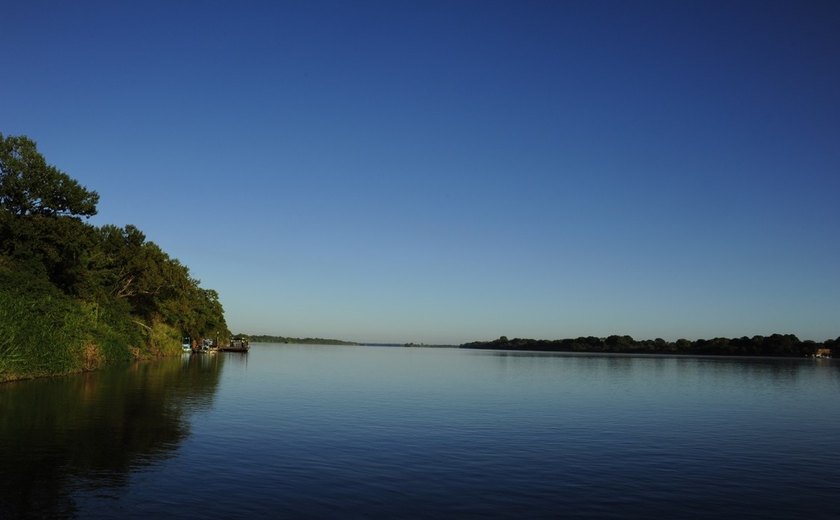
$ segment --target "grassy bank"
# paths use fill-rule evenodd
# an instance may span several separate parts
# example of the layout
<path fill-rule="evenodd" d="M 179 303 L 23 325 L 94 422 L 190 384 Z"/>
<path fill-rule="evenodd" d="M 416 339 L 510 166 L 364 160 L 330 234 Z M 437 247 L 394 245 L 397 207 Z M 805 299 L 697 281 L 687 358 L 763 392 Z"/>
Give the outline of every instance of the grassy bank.
<path fill-rule="evenodd" d="M 128 309 L 116 305 L 106 308 L 73 299 L 43 280 L 25 273 L 0 270 L 0 382 L 37 377 L 61 375 L 97 369 L 110 364 L 129 362 L 134 359 L 176 354 L 180 353 L 179 334 L 171 327 L 161 323 L 141 324 L 129 314 Z"/>

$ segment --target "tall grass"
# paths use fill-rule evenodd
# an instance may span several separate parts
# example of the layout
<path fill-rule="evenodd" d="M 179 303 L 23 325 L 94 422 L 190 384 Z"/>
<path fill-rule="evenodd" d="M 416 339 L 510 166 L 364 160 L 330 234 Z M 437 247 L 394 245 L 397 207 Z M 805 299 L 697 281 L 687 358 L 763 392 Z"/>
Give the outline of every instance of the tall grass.
<path fill-rule="evenodd" d="M 176 329 L 169 325 L 160 321 L 154 321 L 151 326 L 142 326 L 146 340 L 141 343 L 141 347 L 135 356 L 141 358 L 167 356 L 181 353 L 181 334 Z"/>
<path fill-rule="evenodd" d="M 11 290 L 7 287 L 0 287 L 0 329 L 2 336 L 0 343 L 0 380 L 66 373 L 81 369 L 82 362 L 80 358 L 85 342 L 86 319 L 80 308 L 63 295 L 40 291 L 30 295 L 20 290 Z"/>
<path fill-rule="evenodd" d="M 0 382 L 25 378 L 64 374 L 95 369 L 107 364 L 132 359 L 130 347 L 142 345 L 145 341 L 135 324 L 131 323 L 127 310 L 115 305 L 106 309 L 92 308 L 65 295 L 49 284 L 26 274 L 0 271 Z"/>

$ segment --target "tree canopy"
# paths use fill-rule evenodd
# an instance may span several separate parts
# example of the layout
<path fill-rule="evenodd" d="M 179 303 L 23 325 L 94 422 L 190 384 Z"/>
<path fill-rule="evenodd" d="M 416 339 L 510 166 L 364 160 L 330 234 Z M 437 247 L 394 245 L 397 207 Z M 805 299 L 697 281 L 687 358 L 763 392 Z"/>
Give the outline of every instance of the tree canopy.
<path fill-rule="evenodd" d="M 36 337 L 35 328 L 44 327 L 41 339 L 31 344 L 32 358 L 59 359 L 53 352 L 45 356 L 39 349 L 59 348 L 42 338 L 52 337 L 52 331 L 65 331 L 51 343 L 74 343 L 90 352 L 107 343 L 113 358 L 120 347 L 127 356 L 129 350 L 153 353 L 180 352 L 180 336 L 227 338 L 229 334 L 218 292 L 200 286 L 187 267 L 167 254 L 133 225 L 96 227 L 79 218 L 95 215 L 99 196 L 45 161 L 30 138 L 0 135 L 0 301 L 13 302 L 18 311 L 0 313 L 0 328 L 14 332 L 20 337 Z M 55 310 L 26 319 L 26 314 L 42 307 L 44 301 Z M 72 325 L 68 325 L 68 316 L 76 316 Z M 3 367 L 0 363 L 0 382 L 3 378 Z M 56 310 L 60 300 L 63 311 Z M 0 358 L 4 354 L 0 343 Z"/>
<path fill-rule="evenodd" d="M 460 345 L 464 348 L 572 352 L 659 354 L 728 355 L 757 356 L 777 356 L 794 357 L 813 356 L 819 348 L 836 348 L 840 343 L 840 338 L 819 343 L 812 341 L 802 341 L 793 334 L 773 334 L 767 337 L 758 335 L 752 337 L 700 339 L 692 341 L 685 339 L 669 342 L 659 338 L 652 340 L 636 340 L 628 335 L 612 335 L 605 338 L 591 337 L 583 337 L 552 340 L 519 338 L 509 339 L 504 336 L 492 341 L 479 341 Z"/>
<path fill-rule="evenodd" d="M 0 207 L 18 216 L 32 215 L 65 216 L 80 216 L 89 217 L 96 214 L 99 195 L 94 191 L 88 190 L 66 174 L 48 163 L 38 151 L 34 141 L 24 136 L 4 136 L 0 132 Z"/>

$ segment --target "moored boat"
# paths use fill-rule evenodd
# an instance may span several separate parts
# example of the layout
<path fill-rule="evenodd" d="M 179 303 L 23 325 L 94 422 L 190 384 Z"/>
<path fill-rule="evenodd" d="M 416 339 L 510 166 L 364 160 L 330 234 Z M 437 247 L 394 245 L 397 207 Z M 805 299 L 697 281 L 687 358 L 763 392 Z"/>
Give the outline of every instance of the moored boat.
<path fill-rule="evenodd" d="M 230 343 L 226 346 L 218 348 L 219 350 L 227 352 L 237 352 L 248 353 L 250 346 L 247 338 L 240 336 L 236 336 L 230 339 Z"/>

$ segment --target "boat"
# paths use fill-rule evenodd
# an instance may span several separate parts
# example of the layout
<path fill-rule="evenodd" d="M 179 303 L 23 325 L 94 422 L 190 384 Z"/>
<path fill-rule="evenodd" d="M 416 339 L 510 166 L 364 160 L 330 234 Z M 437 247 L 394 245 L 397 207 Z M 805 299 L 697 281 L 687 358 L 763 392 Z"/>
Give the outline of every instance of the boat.
<path fill-rule="evenodd" d="M 236 336 L 230 339 L 229 345 L 218 348 L 221 351 L 229 352 L 233 352 L 248 353 L 250 346 L 247 338 L 240 336 Z"/>
<path fill-rule="evenodd" d="M 201 345 L 200 352 L 203 353 L 214 353 L 218 350 L 214 340 L 206 338 L 201 341 Z"/>
<path fill-rule="evenodd" d="M 184 336 L 182 339 L 182 350 L 185 352 L 190 352 L 192 351 L 191 338 L 188 336 Z"/>

